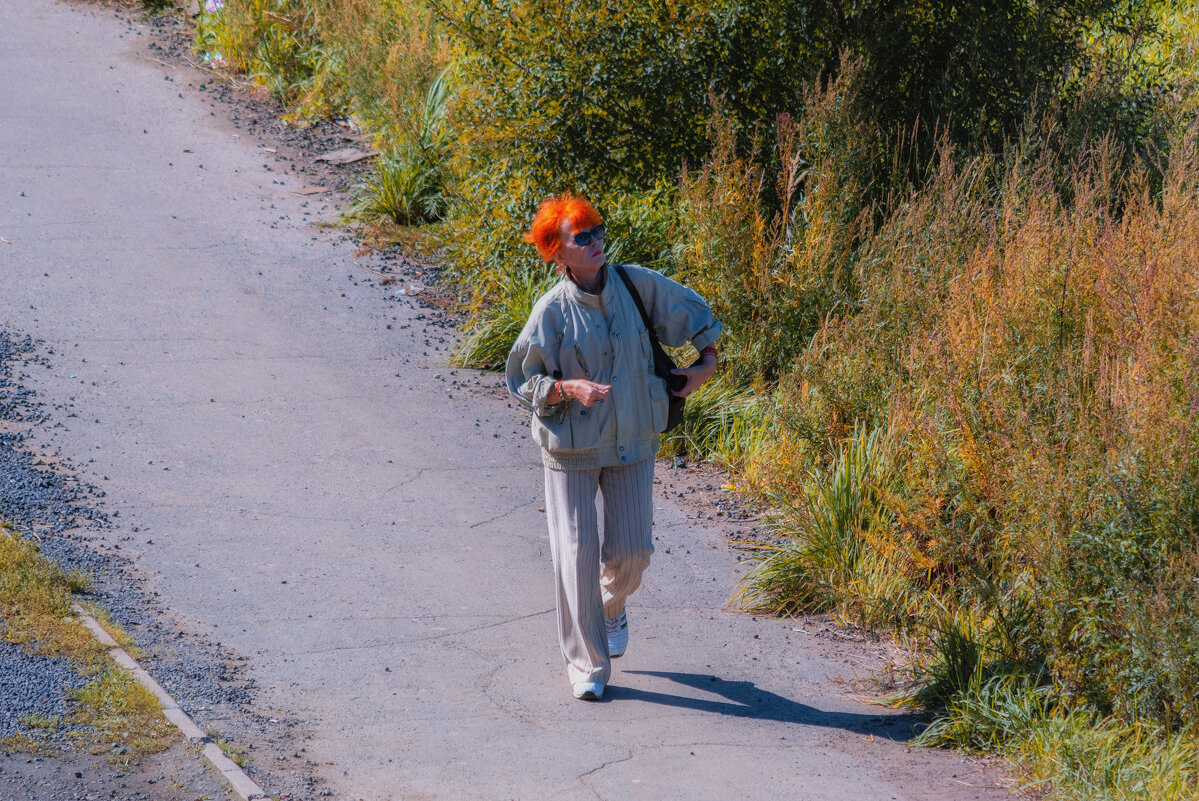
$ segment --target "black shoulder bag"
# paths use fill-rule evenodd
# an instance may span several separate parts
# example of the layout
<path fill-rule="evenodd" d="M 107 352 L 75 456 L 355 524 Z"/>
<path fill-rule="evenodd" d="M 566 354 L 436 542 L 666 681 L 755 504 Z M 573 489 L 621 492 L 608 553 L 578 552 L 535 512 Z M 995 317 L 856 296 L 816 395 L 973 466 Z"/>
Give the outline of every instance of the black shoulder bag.
<path fill-rule="evenodd" d="M 648 315 L 638 292 L 622 266 L 612 265 L 628 290 L 648 331 L 652 349 L 654 368 L 654 373 L 665 381 L 668 389 L 669 405 L 668 418 L 665 431 L 671 431 L 683 421 L 685 399 L 674 394 L 685 387 L 687 380 L 685 376 L 675 374 L 670 371 L 678 367 L 661 345 L 653 324 Z"/>

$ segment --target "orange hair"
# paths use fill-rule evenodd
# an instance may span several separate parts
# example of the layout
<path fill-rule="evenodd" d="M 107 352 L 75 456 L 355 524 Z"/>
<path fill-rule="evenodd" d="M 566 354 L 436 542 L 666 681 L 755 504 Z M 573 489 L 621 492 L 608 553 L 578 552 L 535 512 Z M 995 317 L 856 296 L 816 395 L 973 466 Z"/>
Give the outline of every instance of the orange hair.
<path fill-rule="evenodd" d="M 572 224 L 572 231 L 576 233 L 602 223 L 602 218 L 585 196 L 565 193 L 548 197 L 541 201 L 529 231 L 524 234 L 525 241 L 535 245 L 542 259 L 547 262 L 551 261 L 561 244 L 560 237 L 560 227 L 562 219 L 569 219 Z"/>

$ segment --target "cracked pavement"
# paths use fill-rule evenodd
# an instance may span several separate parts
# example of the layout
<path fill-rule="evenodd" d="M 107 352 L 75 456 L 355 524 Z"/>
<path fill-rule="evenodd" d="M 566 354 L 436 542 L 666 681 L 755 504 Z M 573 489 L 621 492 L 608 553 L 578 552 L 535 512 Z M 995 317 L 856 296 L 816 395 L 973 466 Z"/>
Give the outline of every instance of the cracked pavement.
<path fill-rule="evenodd" d="M 204 79 L 198 72 L 162 65 L 108 8 L 38 0 L 0 0 L 0 70 L 8 90 L 0 119 L 0 290 L 9 324 L 54 348 L 50 370 L 33 370 L 28 382 L 49 405 L 73 403 L 79 417 L 37 435 L 46 452 L 59 451 L 105 493 L 116 525 L 97 535 L 118 542 L 179 622 L 247 658 L 261 711 L 307 722 L 307 749 L 336 799 L 388 799 L 999 799 L 996 774 L 953 753 L 907 749 L 913 716 L 853 701 L 832 680 L 878 658 L 870 645 L 819 640 L 782 621 L 729 613 L 724 608 L 739 572 L 718 527 L 700 525 L 661 493 L 656 504 L 658 553 L 630 607 L 631 640 L 603 703 L 573 701 L 556 643 L 541 468 L 522 413 L 493 397 L 447 392 L 435 379 L 449 353 L 429 346 L 422 309 L 356 268 L 355 244 L 322 223 L 337 219 L 327 201 L 292 193 L 311 179 L 272 170 L 255 136 L 241 136 L 194 86 Z"/>

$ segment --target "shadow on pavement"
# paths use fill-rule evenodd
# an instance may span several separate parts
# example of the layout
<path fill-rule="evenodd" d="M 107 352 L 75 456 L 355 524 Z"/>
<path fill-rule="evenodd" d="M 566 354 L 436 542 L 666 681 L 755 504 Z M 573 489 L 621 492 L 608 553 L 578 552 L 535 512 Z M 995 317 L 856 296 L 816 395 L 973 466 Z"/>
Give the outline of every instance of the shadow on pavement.
<path fill-rule="evenodd" d="M 902 742 L 914 736 L 927 721 L 922 715 L 913 713 L 875 715 L 841 712 L 829 712 L 797 702 L 759 688 L 753 682 L 724 680 L 714 675 L 655 671 L 625 671 L 625 673 L 667 679 L 685 686 L 724 697 L 728 701 L 722 701 L 609 685 L 604 699 L 615 702 L 631 700 L 736 717 L 842 729 L 854 733 Z"/>

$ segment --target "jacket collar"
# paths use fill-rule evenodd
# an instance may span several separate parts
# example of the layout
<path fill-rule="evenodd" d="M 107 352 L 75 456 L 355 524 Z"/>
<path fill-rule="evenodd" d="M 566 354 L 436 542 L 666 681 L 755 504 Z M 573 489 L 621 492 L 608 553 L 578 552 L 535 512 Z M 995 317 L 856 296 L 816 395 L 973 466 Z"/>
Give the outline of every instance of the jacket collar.
<path fill-rule="evenodd" d="M 612 287 L 613 283 L 609 268 L 606 264 L 603 268 L 603 282 L 599 294 L 593 294 L 585 292 L 568 276 L 564 278 L 566 295 L 574 302 L 595 308 L 603 308 L 609 306 L 612 300 Z"/>

